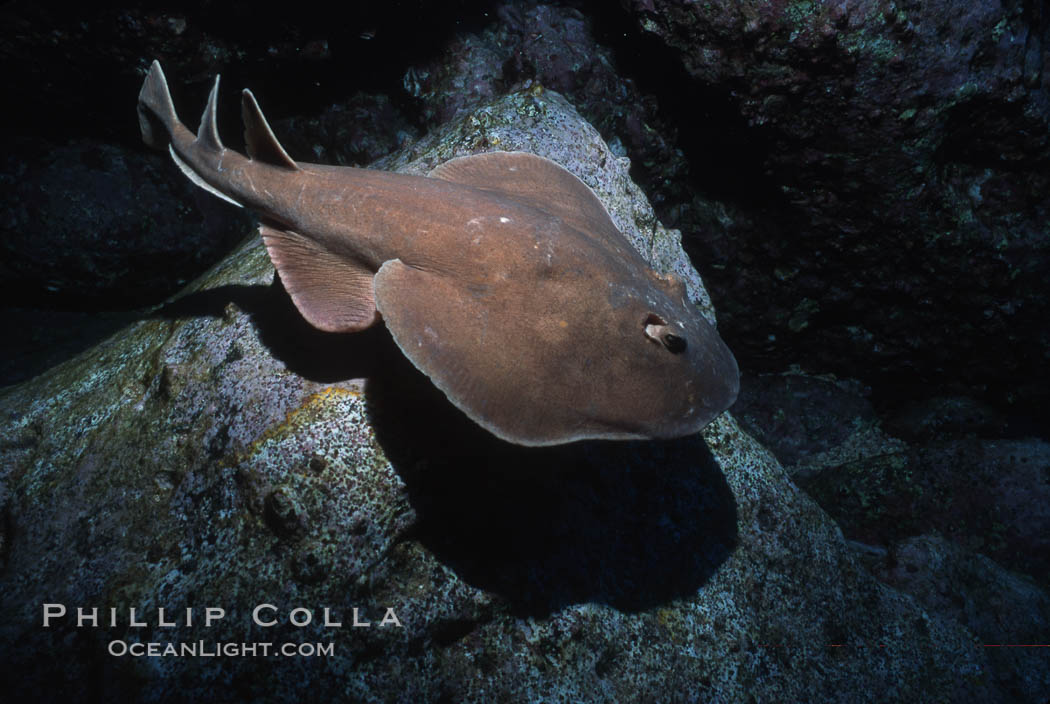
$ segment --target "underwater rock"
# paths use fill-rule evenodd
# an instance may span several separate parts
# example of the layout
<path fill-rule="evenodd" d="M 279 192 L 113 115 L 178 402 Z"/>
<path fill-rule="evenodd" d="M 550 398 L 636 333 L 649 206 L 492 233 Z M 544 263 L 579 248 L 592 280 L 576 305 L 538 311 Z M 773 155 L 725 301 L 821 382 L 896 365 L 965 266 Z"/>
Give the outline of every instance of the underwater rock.
<path fill-rule="evenodd" d="M 1050 239 L 1045 236 L 1050 210 L 1050 26 L 1041 3 L 946 0 L 919 3 L 872 0 L 820 3 L 774 3 L 758 0 L 683 3 L 676 0 L 635 0 L 631 4 L 638 25 L 674 49 L 693 78 L 696 94 L 721 96 L 745 124 L 750 190 L 700 207 L 698 251 L 722 250 L 726 267 L 704 273 L 723 304 L 723 331 L 741 360 L 778 372 L 786 359 L 804 361 L 807 367 L 858 378 L 886 393 L 916 397 L 932 386 L 944 393 L 971 395 L 992 403 L 1044 405 L 1050 386 L 1044 352 L 1050 344 L 1050 301 L 1044 284 L 1050 267 Z"/>
<path fill-rule="evenodd" d="M 993 408 L 975 399 L 964 396 L 934 396 L 906 405 L 889 416 L 886 421 L 887 429 L 895 435 L 910 441 L 926 441 L 975 435 L 979 437 L 994 438 L 1004 436 L 1009 427 L 1004 417 Z"/>
<path fill-rule="evenodd" d="M 813 459 L 815 464 L 796 474 L 797 481 L 838 521 L 847 537 L 872 545 L 887 545 L 934 529 L 970 551 L 984 553 L 1006 568 L 1031 576 L 1043 584 L 1050 578 L 1050 491 L 1046 478 L 1050 472 L 1050 444 L 1037 440 L 981 440 L 973 436 L 909 447 L 897 439 L 884 437 L 881 446 L 869 431 L 867 446 L 857 442 L 852 453 L 840 452 Z"/>
<path fill-rule="evenodd" d="M 794 466 L 830 449 L 840 446 L 861 427 L 875 423 L 874 412 L 864 393 L 857 383 L 814 377 L 799 373 L 753 375 L 742 380 L 741 394 L 732 411 L 744 429 L 775 454 L 778 460 L 790 472 Z"/>
<path fill-rule="evenodd" d="M 144 308 L 168 298 L 243 237 L 245 219 L 224 217 L 193 207 L 194 192 L 171 173 L 167 160 L 86 139 L 59 146 L 36 138 L 10 141 L 0 167 L 0 237 L 4 255 L 0 260 L 0 290 L 6 303 L 68 310 Z"/>
<path fill-rule="evenodd" d="M 321 114 L 314 116 L 296 116 L 273 121 L 274 133 L 281 135 L 282 144 L 290 156 L 297 160 L 343 166 L 356 166 L 370 163 L 418 139 L 421 131 L 387 95 L 358 93 L 345 100 L 327 107 Z"/>
<path fill-rule="evenodd" d="M 146 701 L 291 700 L 308 687 L 312 698 L 410 702 L 551 699 L 629 701 L 641 699 L 879 701 L 1008 700 L 989 672 L 991 662 L 963 626 L 878 583 L 856 562 L 833 521 L 792 484 L 772 456 L 724 414 L 697 436 L 662 442 L 578 443 L 546 449 L 504 444 L 470 422 L 409 366 L 382 328 L 348 337 L 310 331 L 273 277 L 264 247 L 252 238 L 189 287 L 177 301 L 41 377 L 0 392 L 0 496 L 6 496 L 5 569 L 0 575 L 0 637 L 4 691 L 52 702 L 69 696 Z M 381 164 L 416 174 L 485 145 L 540 153 L 578 174 L 603 200 L 616 224 L 654 267 L 686 281 L 691 297 L 710 316 L 709 302 L 674 233 L 658 225 L 643 195 L 594 130 L 558 94 L 531 89 L 482 106 Z M 135 643 L 253 643 L 333 644 L 327 657 L 136 657 L 112 654 Z M 75 608 L 115 609 L 117 625 L 76 626 Z M 159 608 L 171 616 L 195 609 L 193 626 L 162 627 Z M 63 604 L 70 614 L 42 627 L 43 604 Z M 225 616 L 207 626 L 203 610 L 222 607 Z M 147 625 L 131 625 L 132 607 Z"/>
<path fill-rule="evenodd" d="M 0 341 L 0 386 L 20 382 L 90 347 L 135 319 L 137 311 L 160 302 L 193 279 L 243 237 L 247 220 L 241 215 L 216 208 L 170 170 L 166 159 L 91 140 L 76 140 L 60 145 L 44 139 L 14 138 L 7 141 L 0 165 L 0 289 L 4 304 L 1 315 L 7 328 L 21 331 Z"/>
<path fill-rule="evenodd" d="M 475 31 L 459 33 L 440 53 L 410 67 L 404 78 L 404 89 L 422 105 L 422 116 L 428 124 L 440 124 L 520 84 L 537 83 L 566 96 L 581 114 L 597 128 L 618 156 L 628 152 L 632 159 L 632 177 L 646 187 L 651 199 L 678 196 L 689 186 L 685 156 L 675 142 L 677 130 L 658 101 L 629 76 L 638 68 L 619 60 L 613 42 L 617 33 L 602 23 L 630 21 L 618 8 L 604 7 L 597 13 L 555 3 L 496 2 L 491 21 Z"/>
<path fill-rule="evenodd" d="M 993 646 L 1043 643 L 1050 626 L 1050 595 L 1029 577 L 1007 571 L 985 556 L 971 553 L 953 542 L 936 535 L 921 535 L 894 545 L 891 558 L 878 573 L 879 578 L 893 587 L 913 596 L 930 612 L 945 615 L 964 624 L 986 645 Z M 1040 648 L 1024 649 L 1007 655 L 1008 648 L 989 647 L 990 657 L 997 663 L 1002 684 L 1014 692 L 1017 700 L 1039 702 L 1050 689 L 1050 674 Z"/>

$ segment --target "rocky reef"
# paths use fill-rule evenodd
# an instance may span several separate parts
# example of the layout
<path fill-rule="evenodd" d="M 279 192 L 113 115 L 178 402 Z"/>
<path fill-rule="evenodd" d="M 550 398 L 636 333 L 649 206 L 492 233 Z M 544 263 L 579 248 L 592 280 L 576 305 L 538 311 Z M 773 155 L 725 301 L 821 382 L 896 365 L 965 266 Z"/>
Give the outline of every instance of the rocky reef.
<path fill-rule="evenodd" d="M 252 237 L 167 306 L 70 362 L 4 393 L 4 497 L 3 642 L 19 644 L 5 654 L 15 691 L 54 692 L 89 682 L 93 695 L 179 702 L 229 697 L 288 699 L 307 681 L 313 694 L 365 701 L 565 697 L 623 701 L 659 692 L 697 698 L 834 698 L 843 691 L 867 691 L 903 700 L 977 690 L 996 700 L 990 664 L 967 630 L 877 582 L 854 558 L 833 521 L 791 483 L 775 459 L 725 415 L 698 437 L 659 443 L 584 443 L 536 451 L 503 444 L 468 422 L 403 361 L 383 330 L 349 337 L 306 333 L 271 272 L 264 250 Z M 557 94 L 537 89 L 518 92 L 469 113 L 387 165 L 416 172 L 485 143 L 536 151 L 563 163 L 596 189 L 625 233 L 662 269 L 688 267 L 676 233 L 658 226 L 642 194 L 593 129 Z M 322 658 L 138 658 L 108 654 L 114 642 L 200 642 L 334 643 L 333 655 Z M 218 623 L 162 628 L 156 615 L 223 607 L 227 617 Z M 73 608 L 117 608 L 117 626 L 76 627 Z M 305 619 L 300 607 L 314 613 L 311 625 L 258 626 L 250 615 L 262 603 L 265 617 Z M 71 615 L 42 628 L 43 604 L 65 604 Z M 325 628 L 321 609 L 329 607 L 343 628 Z M 378 626 L 390 608 L 400 625 Z M 150 625 L 131 626 L 130 608 Z"/>
<path fill-rule="evenodd" d="M 751 194 L 694 201 L 693 215 L 708 259 L 723 262 L 708 275 L 710 286 L 725 293 L 723 323 L 731 337 L 738 333 L 754 368 L 779 372 L 785 357 L 803 360 L 805 368 L 866 380 L 884 398 L 902 395 L 914 401 L 930 387 L 1004 406 L 1045 403 L 1048 300 L 1045 283 L 1050 266 L 1050 203 L 1050 18 L 1043 3 L 1023 0 L 1003 2 L 863 0 L 808 2 L 639 0 L 632 3 L 638 24 L 672 48 L 697 85 L 731 103 L 751 142 Z"/>
<path fill-rule="evenodd" d="M 298 6 L 294 16 L 240 3 L 120 4 L 75 9 L 16 0 L 1 7 L 10 96 L 0 172 L 0 309 L 11 330 L 0 345 L 0 528 L 0 686 L 16 695 L 169 701 L 348 699 L 355 701 L 1044 701 L 1050 670 L 1039 650 L 1001 646 L 1043 643 L 1050 616 L 1046 430 L 1050 192 L 1049 15 L 1036 0 L 783 2 L 476 2 Z M 405 360 L 382 327 L 358 335 L 326 335 L 308 327 L 291 304 L 246 218 L 188 185 L 166 158 L 143 149 L 131 106 L 150 60 L 163 60 L 183 119 L 193 127 L 213 75 L 223 74 L 219 132 L 238 149 L 237 88 L 251 87 L 293 158 L 421 173 L 456 155 L 521 148 L 562 162 L 597 192 L 629 239 L 659 271 L 674 271 L 735 352 L 743 371 L 740 402 L 699 436 L 666 443 L 584 443 L 534 450 L 503 444 L 472 424 Z M 198 647 L 198 655 L 141 658 L 119 650 L 150 642 Z M 291 644 L 293 656 L 215 650 L 245 643 Z M 77 609 L 99 608 L 98 623 L 77 625 Z"/>

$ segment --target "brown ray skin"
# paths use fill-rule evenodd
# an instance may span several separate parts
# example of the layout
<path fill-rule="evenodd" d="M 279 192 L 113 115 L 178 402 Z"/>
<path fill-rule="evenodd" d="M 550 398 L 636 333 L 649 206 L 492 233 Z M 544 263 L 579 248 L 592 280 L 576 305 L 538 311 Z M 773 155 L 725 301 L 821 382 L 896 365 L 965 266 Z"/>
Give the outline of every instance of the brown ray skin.
<path fill-rule="evenodd" d="M 343 331 L 364 329 L 382 317 L 399 347 L 469 417 L 504 440 L 526 445 L 548 445 L 588 438 L 619 439 L 680 436 L 696 432 L 735 401 L 739 384 L 736 360 L 712 326 L 698 313 L 679 282 L 655 274 L 616 228 L 601 203 L 586 185 L 554 162 L 523 152 L 496 152 L 451 160 L 426 177 L 373 170 L 292 162 L 277 143 L 250 93 L 243 93 L 250 158 L 222 147 L 214 128 L 214 89 L 199 133 L 195 136 L 176 119 L 162 71 L 155 62 L 139 96 L 145 141 L 164 147 L 158 131 L 165 130 L 175 156 L 212 190 L 260 213 L 262 236 L 285 285 L 303 316 L 320 329 Z M 678 340 L 660 341 L 664 331 L 672 331 Z"/>

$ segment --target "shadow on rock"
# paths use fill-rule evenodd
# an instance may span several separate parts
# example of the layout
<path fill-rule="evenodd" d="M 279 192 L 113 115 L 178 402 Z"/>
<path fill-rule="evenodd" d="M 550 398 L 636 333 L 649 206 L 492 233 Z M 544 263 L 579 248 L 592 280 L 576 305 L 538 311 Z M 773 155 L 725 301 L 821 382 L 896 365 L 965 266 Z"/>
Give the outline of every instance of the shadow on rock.
<path fill-rule="evenodd" d="M 541 617 L 570 604 L 594 601 L 626 611 L 644 610 L 696 592 L 728 557 L 736 543 L 736 503 L 723 474 L 699 435 L 672 441 L 627 442 L 589 441 L 551 447 L 530 448 L 503 442 L 470 420 L 399 353 L 370 378 L 365 394 L 379 443 L 405 482 L 418 519 L 412 536 L 470 585 L 501 595 L 518 614 Z"/>
<path fill-rule="evenodd" d="M 151 315 L 162 318 L 223 317 L 228 305 L 232 304 L 249 314 L 261 340 L 273 356 L 281 361 L 291 371 L 307 379 L 321 383 L 330 383 L 350 379 L 372 377 L 390 356 L 402 356 L 382 325 L 359 333 L 328 333 L 314 328 L 298 312 L 276 274 L 271 286 L 253 285 L 227 285 L 188 294 L 167 304 Z"/>
<path fill-rule="evenodd" d="M 729 556 L 736 543 L 736 502 L 722 472 L 699 435 L 668 441 L 609 442 L 589 441 L 534 449 L 503 442 L 471 421 L 403 356 L 383 325 L 355 335 L 318 332 L 303 320 L 277 280 L 271 287 L 228 286 L 188 295 L 159 311 L 161 317 L 220 316 L 231 302 L 249 313 L 269 351 L 302 377 L 321 382 L 367 377 L 366 400 L 378 441 L 405 483 L 418 519 L 412 536 L 470 585 L 501 595 L 520 614 L 542 617 L 566 605 L 594 601 L 627 611 L 647 609 L 696 592 Z"/>

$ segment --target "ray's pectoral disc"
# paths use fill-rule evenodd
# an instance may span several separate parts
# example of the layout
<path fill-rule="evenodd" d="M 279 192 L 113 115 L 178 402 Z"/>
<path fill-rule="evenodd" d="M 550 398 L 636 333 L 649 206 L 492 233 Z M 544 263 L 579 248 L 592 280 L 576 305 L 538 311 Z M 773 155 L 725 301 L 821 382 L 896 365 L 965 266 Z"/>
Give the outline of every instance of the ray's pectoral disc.
<path fill-rule="evenodd" d="M 674 437 L 696 432 L 736 399 L 739 372 L 731 352 L 686 297 L 683 285 L 656 275 L 621 234 L 594 193 L 576 177 L 550 160 L 523 152 L 496 152 L 454 159 L 424 176 L 294 162 L 278 143 L 251 94 L 245 90 L 243 104 L 249 158 L 222 147 L 215 129 L 215 84 L 197 136 L 178 122 L 160 65 L 154 62 L 139 97 L 140 122 L 146 143 L 168 149 L 187 177 L 216 195 L 260 213 L 261 233 L 271 258 L 300 313 L 313 325 L 327 331 L 360 331 L 383 319 L 402 352 L 472 419 L 504 440 L 527 445 L 546 445 L 588 438 Z"/>

